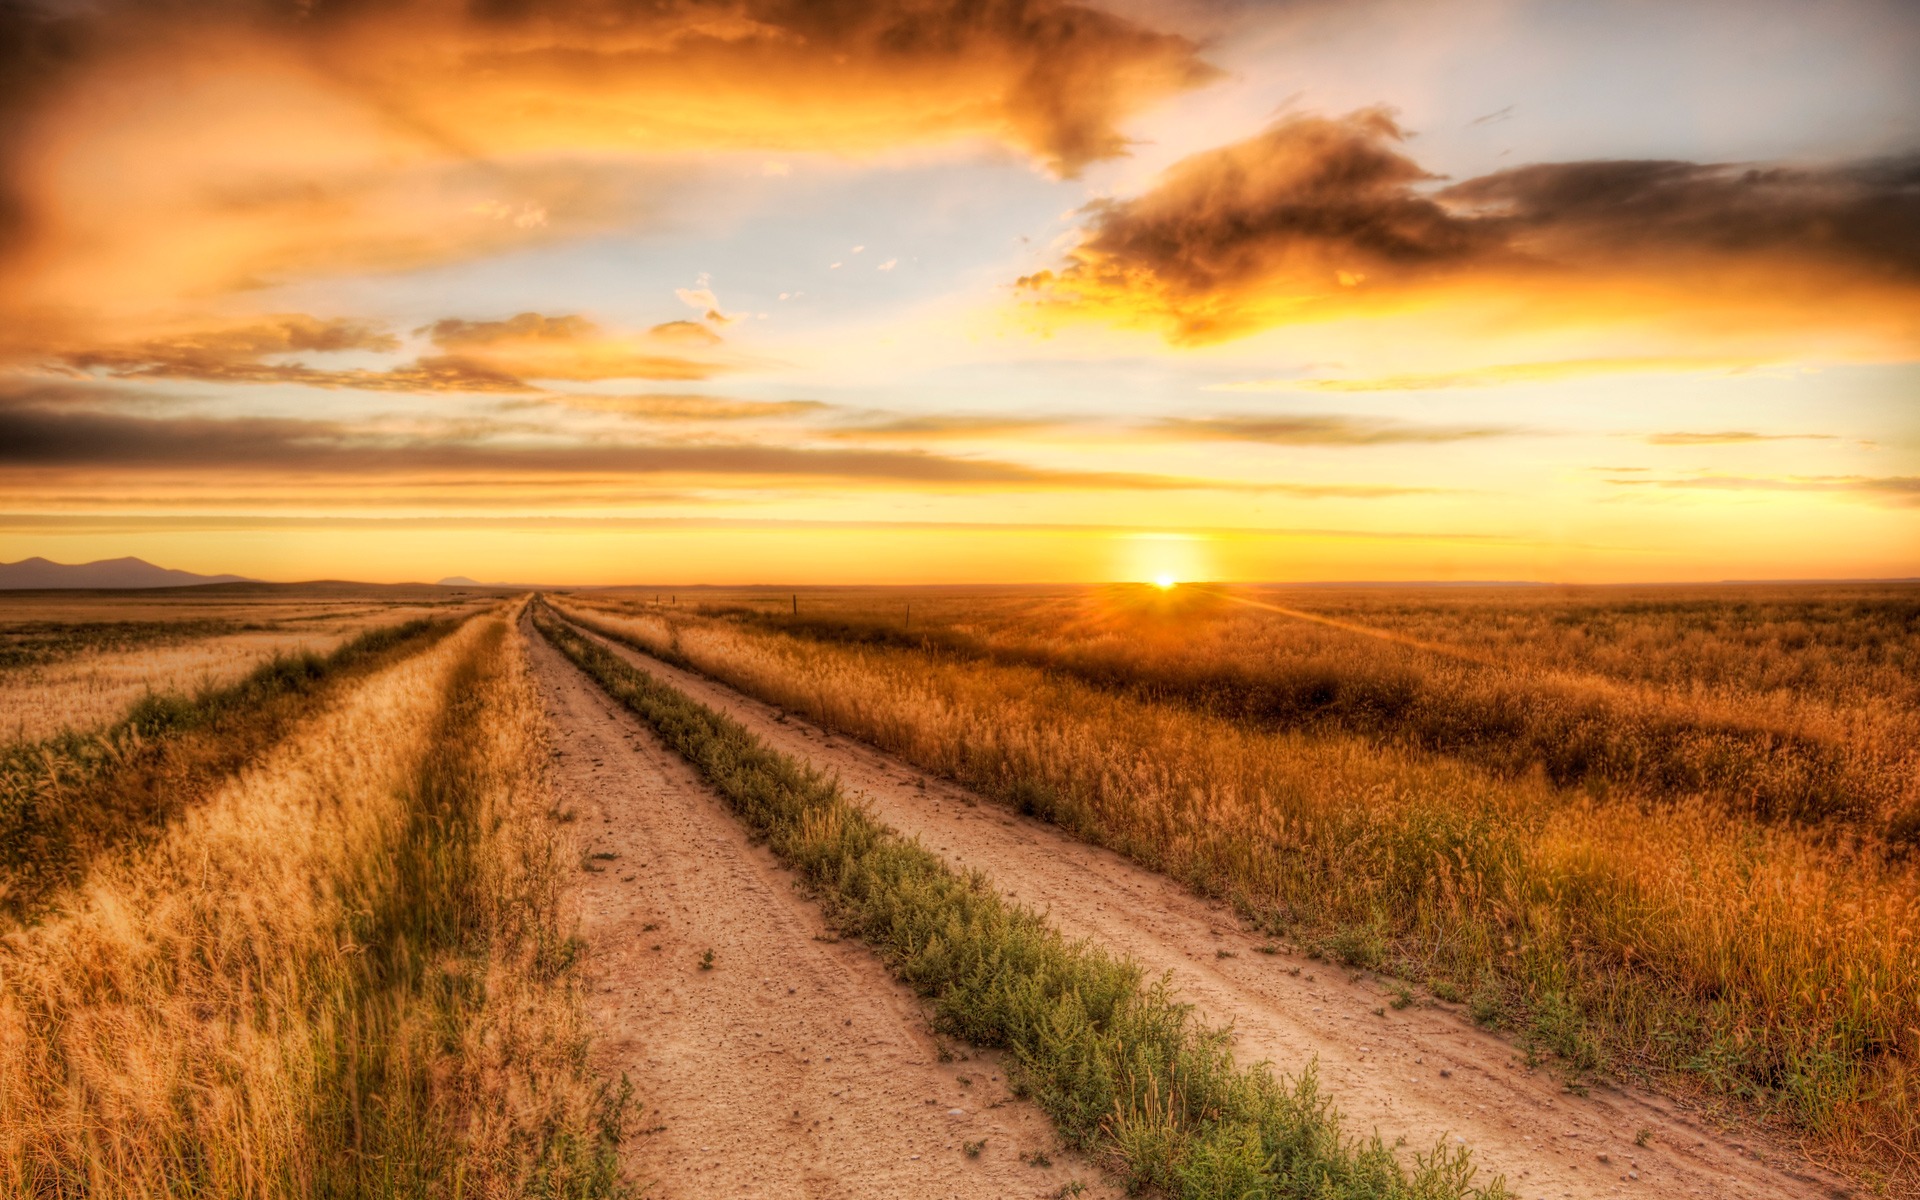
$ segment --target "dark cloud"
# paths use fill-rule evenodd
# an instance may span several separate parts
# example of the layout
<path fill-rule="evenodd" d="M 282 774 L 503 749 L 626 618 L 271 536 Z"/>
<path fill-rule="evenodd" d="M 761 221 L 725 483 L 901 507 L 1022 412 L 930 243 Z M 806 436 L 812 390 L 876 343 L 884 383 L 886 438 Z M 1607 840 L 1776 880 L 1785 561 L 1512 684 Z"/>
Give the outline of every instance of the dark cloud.
<path fill-rule="evenodd" d="M 1819 169 L 1662 161 L 1603 161 L 1537 164 L 1473 179 L 1441 190 L 1440 198 L 1468 213 L 1459 219 L 1498 230 L 1503 243 L 1547 262 L 1595 266 L 1617 261 L 1730 260 L 1758 257 L 1798 260 L 1907 284 L 1920 282 L 1920 154 Z"/>
<path fill-rule="evenodd" d="M 1261 416 L 1228 416 L 1208 418 L 1168 418 L 1153 426 L 1161 436 L 1192 440 L 1227 440 L 1303 446 L 1369 446 L 1391 444 L 1433 444 L 1509 436 L 1530 432 L 1514 426 L 1428 425 L 1374 418 L 1326 414 Z"/>
<path fill-rule="evenodd" d="M 1208 340 L 1329 311 L 1386 304 L 1424 285 L 1491 284 L 1514 296 L 1606 283 L 1647 284 L 1693 292 L 1704 305 L 1752 305 L 1751 293 L 1712 297 L 1743 271 L 1760 268 L 1788 281 L 1814 273 L 1828 282 L 1920 288 L 1920 156 L 1818 169 L 1637 161 L 1578 162 L 1525 166 L 1444 187 L 1404 151 L 1405 134 L 1387 111 L 1372 108 L 1340 118 L 1291 117 L 1253 138 L 1181 160 L 1140 197 L 1091 206 L 1082 242 L 1059 268 L 1021 278 L 1018 285 L 1048 303 L 1113 319 L 1167 325 L 1177 340 Z"/>
<path fill-rule="evenodd" d="M 450 476 L 498 480 L 502 485 L 583 486 L 597 479 L 643 477 L 707 478 L 717 485 L 764 486 L 784 480 L 990 491 L 1102 490 L 1148 492 L 1211 490 L 1272 493 L 1317 498 L 1375 499 L 1441 490 L 1391 485 L 1214 480 L 1136 473 L 1043 468 L 993 460 L 944 456 L 917 450 L 818 449 L 745 443 L 594 442 L 534 445 L 441 433 L 403 436 L 331 421 L 278 418 L 165 418 L 103 410 L 83 392 L 40 389 L 0 394 L 0 484 L 50 486 L 105 470 L 120 478 L 289 478 L 316 485 L 380 477 L 427 484 Z"/>
<path fill-rule="evenodd" d="M 77 408 L 70 403 L 49 403 L 45 393 L 28 392 L 0 399 L 0 467 L 41 472 L 87 468 L 173 472 L 302 473 L 354 476 L 381 474 L 427 476 L 443 472 L 480 472 L 505 476 L 662 475 L 826 479 L 1008 489 L 1106 488 L 1124 490 L 1171 490 L 1213 486 L 1207 482 L 1141 474 L 1055 470 L 984 460 L 951 458 L 910 451 L 820 450 L 746 444 L 684 445 L 597 443 L 536 447 L 445 438 L 398 439 L 334 422 L 275 418 L 159 418 Z"/>

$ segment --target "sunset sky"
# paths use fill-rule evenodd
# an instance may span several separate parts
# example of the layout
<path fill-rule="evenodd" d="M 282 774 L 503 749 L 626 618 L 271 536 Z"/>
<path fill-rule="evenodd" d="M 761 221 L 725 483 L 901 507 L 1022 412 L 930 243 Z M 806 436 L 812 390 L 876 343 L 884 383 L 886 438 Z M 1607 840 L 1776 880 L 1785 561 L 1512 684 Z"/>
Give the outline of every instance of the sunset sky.
<path fill-rule="evenodd" d="M 0 559 L 140 556 L 172 567 L 282 579 L 487 579 L 571 583 L 1068 581 L 1116 578 L 1670 580 L 1920 576 L 1920 7 L 1904 0 L 1216 3 L 1209 0 L 739 0 L 164 0 L 0 2 Z"/>

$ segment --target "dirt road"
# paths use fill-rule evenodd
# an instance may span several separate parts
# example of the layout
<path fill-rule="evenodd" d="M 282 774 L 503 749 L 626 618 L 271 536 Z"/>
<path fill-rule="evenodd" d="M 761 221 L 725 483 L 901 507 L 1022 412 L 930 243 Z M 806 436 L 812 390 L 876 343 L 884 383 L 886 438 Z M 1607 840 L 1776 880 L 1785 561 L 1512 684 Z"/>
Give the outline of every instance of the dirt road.
<path fill-rule="evenodd" d="M 918 1001 L 861 945 L 832 942 L 827 926 L 767 850 L 752 845 L 720 799 L 685 762 L 522 623 L 553 738 L 555 803 L 580 824 L 582 933 L 590 945 L 590 1014 L 598 1030 L 598 1064 L 612 1079 L 626 1074 L 643 1106 L 627 1150 L 635 1178 L 651 1181 L 653 1198 L 1052 1197 L 1072 1180 L 1085 1181 L 1087 1196 L 1117 1196 L 1088 1163 L 1057 1150 L 1051 1124 L 1032 1104 L 1008 1098 L 1004 1072 L 992 1055 L 943 1063 Z M 1036 1151 L 1053 1160 L 1050 1166 L 1029 1165 Z"/>
<path fill-rule="evenodd" d="M 1151 975 L 1170 970 L 1181 993 L 1208 1021 L 1233 1024 L 1242 1062 L 1267 1060 L 1290 1072 L 1317 1058 L 1323 1085 L 1357 1132 L 1377 1129 L 1388 1142 L 1423 1151 L 1442 1139 L 1471 1146 L 1484 1174 L 1503 1174 L 1516 1196 L 1556 1199 L 1636 1195 L 1769 1200 L 1850 1194 L 1845 1184 L 1756 1139 L 1723 1138 L 1657 1098 L 1599 1085 L 1586 1098 L 1566 1092 L 1550 1071 L 1526 1069 L 1513 1045 L 1474 1026 L 1457 1009 L 1422 1005 L 1395 1012 L 1379 984 L 1331 963 L 1260 951 L 1268 941 L 1243 928 L 1226 907 L 1200 899 L 1169 879 L 938 779 L 865 744 L 835 736 L 726 687 L 607 641 L 605 645 L 712 707 L 729 712 L 773 746 L 831 772 L 880 819 L 961 867 L 984 870 L 1004 893 L 1048 912 L 1061 931 L 1130 955 Z"/>

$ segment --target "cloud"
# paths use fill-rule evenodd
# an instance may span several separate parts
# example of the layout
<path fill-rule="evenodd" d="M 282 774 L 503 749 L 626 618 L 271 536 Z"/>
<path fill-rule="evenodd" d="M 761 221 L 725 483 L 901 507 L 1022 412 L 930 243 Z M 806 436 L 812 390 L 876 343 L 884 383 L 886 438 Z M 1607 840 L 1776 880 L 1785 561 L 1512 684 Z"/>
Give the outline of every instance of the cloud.
<path fill-rule="evenodd" d="M 589 497 L 645 479 L 652 485 L 761 489 L 771 486 L 855 486 L 953 492 L 1220 491 L 1318 498 L 1377 499 L 1445 490 L 1393 485 L 1246 481 L 1048 467 L 911 450 L 799 447 L 745 442 L 553 441 L 515 442 L 479 426 L 466 433 L 457 425 L 400 432 L 333 421 L 286 418 L 159 417 L 106 410 L 85 392 L 40 389 L 0 394 L 0 491 L 12 486 L 48 499 L 69 490 L 84 499 L 107 477 L 123 488 L 144 479 L 154 487 L 203 486 L 220 479 L 278 486 L 293 483 L 310 492 L 336 486 L 350 489 L 369 479 L 427 489 L 442 485 L 514 487 L 542 492 L 546 498 Z"/>
<path fill-rule="evenodd" d="M 1207 418 L 1170 418 L 1158 421 L 1152 429 L 1161 436 L 1187 440 L 1225 440 L 1301 446 L 1367 446 L 1393 444 L 1433 444 L 1519 435 L 1531 431 L 1511 426 L 1430 425 L 1374 418 L 1324 414 L 1260 416 L 1227 416 Z"/>
<path fill-rule="evenodd" d="M 1639 478 L 1610 478 L 1605 481 L 1615 487 L 1629 488 L 1634 487 L 1669 490 L 1751 491 L 1798 493 L 1825 493 L 1847 495 L 1900 507 L 1920 506 L 1920 476 L 1813 475 L 1774 477 L 1737 476 L 1704 473 L 1690 476 Z"/>
<path fill-rule="evenodd" d="M 613 335 L 577 315 L 550 316 L 528 312 L 501 321 L 443 319 L 416 331 L 442 352 L 383 369 L 313 367 L 302 361 L 284 361 L 284 356 L 303 353 L 390 352 L 400 349 L 400 339 L 365 322 L 290 314 L 184 330 L 127 343 L 61 349 L 44 359 L 44 365 L 75 373 L 102 373 L 115 379 L 182 379 L 221 383 L 282 383 L 324 388 L 403 392 L 525 393 L 537 390 L 528 379 L 583 381 L 612 379 L 703 380 L 732 368 L 718 359 L 690 357 L 683 348 L 709 349 L 721 339 L 696 325 L 700 336 L 690 336 L 681 322 L 671 322 L 641 335 Z"/>
<path fill-rule="evenodd" d="M 1481 290 L 1528 300 L 1538 321 L 1578 319 L 1600 308 L 1652 307 L 1665 316 L 1750 317 L 1770 306 L 1804 323 L 1807 307 L 1783 302 L 1822 298 L 1830 325 L 1856 320 L 1859 301 L 1900 310 L 1894 325 L 1911 337 L 1920 308 L 1920 156 L 1817 168 L 1627 161 L 1537 164 L 1445 186 L 1404 151 L 1405 134 L 1386 109 L 1367 109 L 1338 118 L 1290 116 L 1251 139 L 1187 157 L 1139 196 L 1090 205 L 1078 244 L 1057 267 L 1019 278 L 1017 286 L 1046 312 L 1156 328 L 1176 342 L 1207 343 L 1297 321 L 1388 311 Z"/>
<path fill-rule="evenodd" d="M 1486 388 L 1626 374 L 1741 373 L 1763 364 L 1744 359 L 1664 357 L 1610 357 L 1485 365 L 1471 370 L 1333 378 L 1276 378 L 1233 381 L 1207 386 L 1206 391 L 1235 392 L 1361 393 Z"/>
<path fill-rule="evenodd" d="M 721 344 L 724 339 L 708 327 L 697 322 L 685 320 L 677 320 L 655 325 L 649 331 L 650 335 L 664 342 L 703 347 L 709 347 Z"/>
<path fill-rule="evenodd" d="M 895 147 L 984 137 L 1027 153 L 1061 174 L 1126 150 L 1120 122 L 1151 102 L 1214 77 L 1190 41 L 1070 0 L 880 0 L 862 4 L 748 0 L 509 0 L 505 2 L 309 0 L 107 0 L 86 4 L 0 3 L 0 291 L 11 314 L 139 311 L 317 273 L 403 269 L 591 234 L 655 217 L 680 173 L 660 159 L 716 151 L 871 153 Z"/>
<path fill-rule="evenodd" d="M 532 390 L 521 379 L 484 363 L 449 355 L 428 356 L 387 370 L 315 368 L 300 362 L 276 361 L 280 356 L 303 353 L 390 352 L 399 348 L 398 338 L 367 323 L 348 320 L 325 320 L 301 314 L 288 314 L 191 330 L 122 344 L 68 349 L 52 354 L 45 365 L 77 373 L 101 373 L 113 379 L 180 379 L 222 383 L 283 384 L 381 391 L 522 392 Z"/>
<path fill-rule="evenodd" d="M 1688 446 L 1796 440 L 1837 440 L 1837 435 L 1808 433 L 1790 434 L 1766 434 L 1752 431 L 1730 430 L 1729 431 L 1701 432 L 1676 431 L 1650 434 L 1643 439 L 1647 444 L 1662 446 Z"/>
<path fill-rule="evenodd" d="M 765 401 L 690 394 L 649 394 L 612 396 L 576 393 L 552 393 L 544 399 L 575 409 L 615 413 L 651 420 L 674 421 L 727 421 L 800 418 L 831 410 L 831 406 L 816 400 Z"/>
<path fill-rule="evenodd" d="M 828 431 L 828 436 L 851 440 L 911 440 L 915 441 L 984 438 L 1061 429 L 1073 424 L 1068 418 L 927 414 L 912 416 L 883 416 L 862 423 L 840 426 Z"/>
<path fill-rule="evenodd" d="M 733 369 L 735 365 L 718 357 L 697 357 L 689 351 L 709 350 L 722 343 L 718 334 L 689 321 L 669 321 L 638 335 L 612 334 L 577 313 L 557 316 L 526 312 L 494 321 L 441 320 L 419 331 L 440 348 L 466 356 L 496 371 L 523 379 L 578 382 L 614 379 L 644 379 L 668 381 L 699 381 Z"/>

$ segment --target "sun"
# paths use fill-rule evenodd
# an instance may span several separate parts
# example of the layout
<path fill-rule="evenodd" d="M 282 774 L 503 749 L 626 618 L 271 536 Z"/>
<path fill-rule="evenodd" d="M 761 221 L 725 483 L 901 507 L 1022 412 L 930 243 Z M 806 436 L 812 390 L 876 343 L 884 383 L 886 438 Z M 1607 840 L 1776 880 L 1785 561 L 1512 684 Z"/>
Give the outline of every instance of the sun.
<path fill-rule="evenodd" d="M 1162 590 L 1171 590 L 1177 585 L 1178 581 L 1172 574 L 1162 573 L 1153 578 L 1152 583 Z"/>

